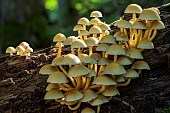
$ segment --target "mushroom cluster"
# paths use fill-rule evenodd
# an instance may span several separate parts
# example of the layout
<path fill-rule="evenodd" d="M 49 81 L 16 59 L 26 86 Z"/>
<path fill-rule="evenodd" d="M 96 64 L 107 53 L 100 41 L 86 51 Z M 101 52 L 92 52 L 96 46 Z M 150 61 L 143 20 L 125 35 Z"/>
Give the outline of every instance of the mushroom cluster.
<path fill-rule="evenodd" d="M 122 86 L 126 86 L 130 83 L 131 79 L 138 78 L 142 70 L 149 70 L 150 68 L 148 64 L 144 60 L 141 52 L 145 49 L 153 49 L 154 47 L 152 41 L 156 35 L 157 29 L 161 29 L 164 28 L 164 24 L 160 20 L 159 14 L 159 10 L 155 8 L 145 9 L 143 10 L 139 5 L 135 4 L 131 4 L 126 8 L 125 13 L 132 13 L 132 19 L 128 21 L 121 18 L 120 20 L 116 21 L 114 25 L 121 29 L 113 35 L 109 34 L 110 26 L 99 19 L 99 17 L 102 17 L 102 13 L 98 11 L 93 11 L 89 17 L 94 17 L 90 21 L 84 17 L 79 19 L 78 24 L 74 27 L 73 31 L 78 31 L 78 36 L 69 36 L 67 39 L 64 34 L 59 33 L 54 37 L 53 41 L 56 42 L 56 47 L 58 48 L 58 52 L 56 58 L 54 58 L 51 64 L 47 64 L 42 67 L 39 72 L 41 74 L 49 74 L 47 81 L 49 83 L 46 89 L 47 92 L 44 99 L 48 100 L 50 99 L 54 99 L 58 102 L 63 105 L 67 105 L 70 110 L 75 110 L 79 108 L 82 102 L 88 103 L 94 106 L 98 106 L 97 113 L 101 112 L 100 111 L 100 105 L 108 102 L 114 96 L 119 95 L 118 87 Z M 70 54 L 62 54 L 62 47 L 70 47 Z M 95 113 L 95 111 L 89 108 L 87 108 L 82 111 L 82 113 Z M 86 26 L 90 26 L 91 24 L 91 29 L 87 30 Z M 135 13 L 140 14 L 138 18 Z"/>
<path fill-rule="evenodd" d="M 19 44 L 20 45 L 15 48 L 11 46 L 6 49 L 6 53 L 9 53 L 10 55 L 11 58 L 15 52 L 16 54 L 21 56 L 25 55 L 30 56 L 31 52 L 33 52 L 33 50 L 27 42 L 22 42 Z"/>

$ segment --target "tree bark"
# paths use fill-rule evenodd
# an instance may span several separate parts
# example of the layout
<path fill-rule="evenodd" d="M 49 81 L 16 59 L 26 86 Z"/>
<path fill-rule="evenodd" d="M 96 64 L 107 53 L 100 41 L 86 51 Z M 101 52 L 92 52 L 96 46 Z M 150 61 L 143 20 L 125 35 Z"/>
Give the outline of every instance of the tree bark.
<path fill-rule="evenodd" d="M 140 113 L 155 113 L 157 108 L 164 108 L 170 105 L 170 37 L 169 39 L 170 31 L 170 4 L 159 7 L 160 12 L 161 12 L 160 16 L 166 27 L 165 29 L 159 30 L 156 37 L 153 42 L 156 47 L 152 50 L 146 50 L 143 52 L 144 58 L 148 63 L 152 69 L 149 71 L 143 71 L 140 77 L 133 80 L 127 87 L 123 87 L 119 89 L 121 95 L 113 98 L 109 103 L 102 105 L 101 109 L 101 113 L 129 113 L 133 112 Z M 46 92 L 45 89 L 47 85 L 46 81 L 48 76 L 46 75 L 39 75 L 38 73 L 40 68 L 47 63 L 51 63 L 52 59 L 56 56 L 57 52 L 56 48 L 53 46 L 33 53 L 30 57 L 22 56 L 23 57 L 15 56 L 9 59 L 9 56 L 0 57 L 0 112 L 5 113 L 22 113 L 26 112 L 33 113 L 73 113 L 65 105 L 61 105 L 52 100 L 53 101 L 45 101 L 44 96 Z M 83 103 L 79 110 L 74 113 L 79 113 L 84 108 L 88 106 L 96 110 L 96 107 L 92 107 L 89 105 Z M 129 15 L 125 15 L 124 19 L 129 19 Z M 111 26 L 112 30 L 116 30 L 116 27 Z M 64 51 L 66 53 L 70 51 L 66 48 Z"/>

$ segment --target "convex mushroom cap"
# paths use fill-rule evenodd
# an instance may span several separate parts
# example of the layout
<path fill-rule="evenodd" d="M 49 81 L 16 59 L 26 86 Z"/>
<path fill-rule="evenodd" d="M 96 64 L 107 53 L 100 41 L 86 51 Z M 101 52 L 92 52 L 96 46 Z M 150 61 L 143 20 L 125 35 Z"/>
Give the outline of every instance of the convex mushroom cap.
<path fill-rule="evenodd" d="M 42 74 L 50 74 L 54 72 L 58 71 L 58 68 L 54 66 L 51 65 L 51 64 L 47 64 L 45 65 L 40 69 L 39 73 Z"/>
<path fill-rule="evenodd" d="M 66 40 L 66 38 L 64 34 L 60 33 L 58 33 L 58 35 L 57 33 L 53 39 L 53 42 L 62 42 Z"/>
<path fill-rule="evenodd" d="M 145 69 L 150 70 L 150 68 L 148 64 L 144 61 L 137 61 L 132 65 L 131 69 Z"/>
<path fill-rule="evenodd" d="M 82 110 L 81 113 L 94 113 L 96 112 L 92 109 L 90 108 L 86 108 Z"/>
<path fill-rule="evenodd" d="M 13 55 L 11 54 L 16 53 L 16 49 L 13 47 L 11 46 L 6 49 L 6 53 L 10 53 L 10 55 Z"/>
<path fill-rule="evenodd" d="M 84 97 L 83 96 L 83 95 L 80 91 L 76 90 L 72 90 L 74 91 L 70 91 L 65 94 L 65 101 L 74 101 L 79 100 Z"/>
<path fill-rule="evenodd" d="M 141 13 L 142 11 L 142 9 L 139 5 L 135 4 L 131 4 L 125 9 L 124 13 Z"/>
<path fill-rule="evenodd" d="M 101 95 L 99 95 L 96 99 L 89 103 L 93 106 L 96 106 L 109 102 L 109 101 L 105 96 Z"/>
<path fill-rule="evenodd" d="M 95 11 L 91 12 L 90 18 L 91 17 L 96 17 L 94 18 L 102 17 L 102 13 L 99 11 Z"/>
<path fill-rule="evenodd" d="M 26 49 L 27 47 L 28 49 L 29 45 L 27 42 L 21 42 L 20 45 L 21 46 Z"/>
<path fill-rule="evenodd" d="M 82 92 L 84 96 L 83 97 L 80 101 L 83 102 L 88 102 L 95 99 L 95 97 L 96 99 L 98 95 L 92 90 L 91 89 L 87 89 Z"/>
<path fill-rule="evenodd" d="M 90 28 L 89 33 L 92 34 L 98 34 L 102 33 L 102 31 L 98 26 L 94 26 Z"/>
<path fill-rule="evenodd" d="M 59 99 L 64 97 L 63 93 L 59 90 L 57 89 L 52 89 L 50 90 L 46 93 L 46 94 L 44 98 L 45 100 L 54 99 Z"/>
<path fill-rule="evenodd" d="M 139 14 L 139 19 L 144 20 L 161 20 L 159 15 L 155 10 L 151 9 L 144 9 L 140 15 Z"/>
<path fill-rule="evenodd" d="M 47 80 L 48 83 L 67 83 L 68 81 L 67 77 L 66 76 L 63 72 L 57 71 L 55 72 L 54 72 L 51 74 L 49 76 Z"/>

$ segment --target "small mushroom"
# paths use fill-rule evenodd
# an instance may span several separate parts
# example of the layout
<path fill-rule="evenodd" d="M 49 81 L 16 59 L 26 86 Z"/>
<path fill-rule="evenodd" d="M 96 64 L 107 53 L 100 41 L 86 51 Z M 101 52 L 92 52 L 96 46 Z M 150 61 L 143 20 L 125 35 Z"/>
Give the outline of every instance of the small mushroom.
<path fill-rule="evenodd" d="M 103 17 L 101 12 L 99 11 L 92 11 L 90 17 L 96 17 L 94 18 Z"/>
<path fill-rule="evenodd" d="M 6 53 L 10 53 L 10 57 L 12 57 L 14 52 L 15 53 L 16 53 L 16 49 L 13 47 L 11 46 L 6 49 Z"/>
<path fill-rule="evenodd" d="M 42 67 L 41 68 L 39 72 L 41 74 L 50 74 L 54 72 L 59 71 L 57 67 L 51 65 L 51 64 L 47 64 Z"/>
<path fill-rule="evenodd" d="M 25 48 L 25 49 L 29 47 L 30 47 L 28 43 L 26 42 L 21 42 L 20 45 L 21 46 Z"/>
<path fill-rule="evenodd" d="M 27 47 L 25 50 L 25 52 L 26 52 L 29 57 L 30 55 L 30 53 L 34 51 L 33 50 L 31 47 Z"/>
<path fill-rule="evenodd" d="M 17 55 L 21 55 L 22 56 L 25 51 L 25 48 L 21 46 L 18 46 L 16 47 Z"/>
<path fill-rule="evenodd" d="M 93 37 L 96 38 L 97 38 L 97 34 L 101 34 L 102 32 L 102 31 L 98 26 L 94 26 L 90 28 L 89 31 L 90 34 L 93 34 Z"/>
<path fill-rule="evenodd" d="M 95 99 L 95 97 L 96 99 L 98 95 L 92 90 L 91 89 L 87 89 L 82 92 L 83 94 L 83 98 L 79 101 L 84 102 L 89 102 Z"/>
<path fill-rule="evenodd" d="M 45 100 L 56 99 L 60 99 L 64 97 L 63 93 L 59 90 L 57 89 L 52 89 L 50 90 L 46 93 L 44 98 Z"/>
<path fill-rule="evenodd" d="M 92 109 L 90 108 L 86 108 L 82 110 L 81 113 L 94 113 L 96 112 Z"/>
<path fill-rule="evenodd" d="M 83 17 L 81 18 L 80 18 L 77 24 L 83 25 L 83 30 L 86 30 L 86 25 L 89 25 L 89 20 L 87 18 Z"/>
<path fill-rule="evenodd" d="M 78 50 L 78 55 L 81 54 L 81 48 L 86 48 L 87 46 L 83 40 L 78 39 L 72 43 L 71 48 L 77 48 L 78 49 L 77 52 Z"/>

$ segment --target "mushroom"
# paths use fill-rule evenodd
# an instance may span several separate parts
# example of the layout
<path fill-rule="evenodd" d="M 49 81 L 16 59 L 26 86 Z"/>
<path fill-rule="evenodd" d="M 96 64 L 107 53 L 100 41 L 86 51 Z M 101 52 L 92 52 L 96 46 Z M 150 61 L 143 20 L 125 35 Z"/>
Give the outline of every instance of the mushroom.
<path fill-rule="evenodd" d="M 60 57 L 61 55 L 62 46 L 62 42 L 66 40 L 66 38 L 64 34 L 60 33 L 58 33 L 58 35 L 57 33 L 53 39 L 53 42 L 57 42 L 56 45 L 57 46 L 58 46 L 58 50 L 57 57 Z M 58 45 L 57 44 L 58 42 Z"/>
<path fill-rule="evenodd" d="M 111 61 L 109 59 L 105 58 L 101 58 L 98 62 L 98 64 L 100 67 L 99 71 L 98 72 L 98 77 L 103 70 L 104 70 L 104 67 L 108 65 Z"/>
<path fill-rule="evenodd" d="M 90 28 L 89 31 L 90 34 L 93 34 L 93 37 L 96 38 L 97 38 L 97 34 L 101 34 L 102 32 L 102 31 L 98 26 L 94 26 Z"/>
<path fill-rule="evenodd" d="M 41 74 L 50 74 L 54 72 L 59 71 L 57 67 L 51 65 L 51 64 L 47 64 L 42 67 L 41 68 L 39 72 Z"/>
<path fill-rule="evenodd" d="M 138 74 L 140 74 L 142 70 L 143 69 L 150 70 L 150 68 L 148 64 L 144 61 L 137 61 L 132 65 L 131 69 L 139 69 Z"/>
<path fill-rule="evenodd" d="M 129 48 L 131 49 L 126 50 L 126 55 L 125 56 L 135 59 L 143 59 L 143 57 L 141 53 L 138 49 L 134 48 Z"/>
<path fill-rule="evenodd" d="M 89 21 L 89 25 L 98 26 L 103 22 L 99 21 L 101 20 L 97 18 L 94 18 Z"/>
<path fill-rule="evenodd" d="M 99 38 L 99 42 L 100 41 L 102 37 L 106 35 L 106 31 L 111 30 L 109 25 L 105 23 L 101 23 L 99 27 L 101 28 L 102 32 L 102 33 Z"/>
<path fill-rule="evenodd" d="M 19 45 L 19 46 L 16 47 L 17 55 L 21 55 L 22 56 L 25 51 L 25 48 Z"/>
<path fill-rule="evenodd" d="M 26 48 L 30 47 L 28 43 L 26 42 L 21 42 L 20 45 L 21 46 L 26 49 Z"/>
<path fill-rule="evenodd" d="M 81 33 L 79 34 L 82 38 L 82 35 L 84 37 L 83 40 L 87 40 L 87 36 L 91 35 L 90 34 L 87 30 L 83 30 L 79 32 Z"/>
<path fill-rule="evenodd" d="M 89 102 L 97 98 L 98 95 L 92 90 L 91 89 L 87 89 L 83 91 L 82 90 L 83 96 L 83 98 L 79 101 L 84 102 Z"/>
<path fill-rule="evenodd" d="M 30 55 L 30 53 L 34 51 L 33 50 L 31 47 L 27 47 L 25 50 L 25 52 L 26 52 L 29 57 Z"/>
<path fill-rule="evenodd" d="M 77 24 L 83 25 L 83 30 L 86 30 L 86 25 L 89 25 L 89 20 L 87 18 L 83 17 L 81 18 L 80 18 Z"/>
<path fill-rule="evenodd" d="M 60 88 L 58 84 L 56 83 L 52 83 L 48 84 L 48 86 L 46 87 L 46 91 L 48 91 L 52 89 L 58 89 L 59 91 Z"/>
<path fill-rule="evenodd" d="M 153 43 L 148 39 L 144 39 L 142 40 L 138 43 L 137 48 L 142 49 L 153 49 L 154 47 Z"/>
<path fill-rule="evenodd" d="M 109 45 L 105 43 L 103 43 L 99 44 L 96 48 L 96 51 L 102 51 L 102 57 L 105 57 L 105 53 L 109 48 L 110 46 Z"/>
<path fill-rule="evenodd" d="M 86 48 L 87 46 L 83 40 L 78 39 L 72 43 L 71 48 L 78 48 L 78 55 L 81 54 L 81 48 Z"/>
<path fill-rule="evenodd" d="M 111 96 L 120 95 L 119 91 L 117 89 L 115 86 L 108 86 L 104 92 L 103 91 L 102 95 L 107 96 Z"/>
<path fill-rule="evenodd" d="M 92 11 L 90 17 L 96 17 L 94 18 L 103 17 L 101 12 L 99 11 Z"/>
<path fill-rule="evenodd" d="M 92 109 L 90 108 L 86 108 L 82 110 L 81 113 L 94 113 L 96 112 Z"/>
<path fill-rule="evenodd" d="M 44 98 L 45 100 L 56 99 L 60 99 L 64 97 L 63 93 L 59 90 L 57 89 L 52 89 L 50 90 L 46 93 Z"/>
<path fill-rule="evenodd" d="M 10 57 L 12 57 L 14 52 L 15 53 L 16 53 L 16 49 L 13 47 L 11 46 L 6 49 L 6 53 L 10 53 Z"/>
<path fill-rule="evenodd" d="M 121 64 L 122 65 L 128 65 L 132 64 L 132 61 L 128 58 L 124 56 L 120 56 L 122 57 L 118 58 L 117 63 Z"/>
<path fill-rule="evenodd" d="M 73 31 L 78 31 L 78 35 L 79 35 L 81 30 L 85 30 L 84 29 L 82 25 L 76 25 L 73 29 Z M 81 36 L 80 35 L 80 39 L 83 40 Z"/>
<path fill-rule="evenodd" d="M 139 5 L 135 4 L 131 4 L 125 9 L 124 13 L 133 13 L 132 17 L 133 19 L 133 24 L 136 20 L 136 13 L 141 13 L 142 11 L 142 9 Z"/>

